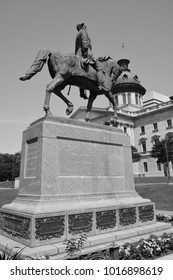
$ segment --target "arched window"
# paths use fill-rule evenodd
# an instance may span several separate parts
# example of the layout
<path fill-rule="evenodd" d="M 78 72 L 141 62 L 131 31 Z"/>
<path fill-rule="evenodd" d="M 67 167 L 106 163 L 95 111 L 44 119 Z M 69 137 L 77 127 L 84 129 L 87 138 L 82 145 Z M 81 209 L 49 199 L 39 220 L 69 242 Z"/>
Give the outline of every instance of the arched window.
<path fill-rule="evenodd" d="M 127 74 L 124 74 L 122 78 L 123 78 L 123 80 L 128 78 Z"/>

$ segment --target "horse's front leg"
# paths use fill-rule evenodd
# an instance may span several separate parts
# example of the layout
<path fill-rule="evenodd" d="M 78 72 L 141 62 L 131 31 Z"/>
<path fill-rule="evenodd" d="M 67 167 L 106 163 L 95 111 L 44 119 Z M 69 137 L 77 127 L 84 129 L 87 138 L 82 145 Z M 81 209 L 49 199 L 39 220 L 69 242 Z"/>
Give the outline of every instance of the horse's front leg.
<path fill-rule="evenodd" d="M 46 113 L 47 114 L 51 114 L 50 109 L 50 98 L 51 94 L 56 86 L 60 84 L 64 81 L 64 77 L 63 79 L 62 76 L 59 75 L 55 77 L 46 87 L 46 92 L 45 99 L 44 103 L 43 108 Z"/>
<path fill-rule="evenodd" d="M 92 105 L 94 101 L 95 100 L 97 95 L 95 94 L 97 93 L 91 92 L 90 93 L 88 101 L 86 115 L 85 120 L 87 123 L 90 119 L 90 112 L 92 108 Z"/>
<path fill-rule="evenodd" d="M 72 113 L 73 109 L 73 105 L 62 93 L 58 88 L 55 88 L 55 90 L 53 92 L 67 104 L 66 114 L 68 115 Z"/>

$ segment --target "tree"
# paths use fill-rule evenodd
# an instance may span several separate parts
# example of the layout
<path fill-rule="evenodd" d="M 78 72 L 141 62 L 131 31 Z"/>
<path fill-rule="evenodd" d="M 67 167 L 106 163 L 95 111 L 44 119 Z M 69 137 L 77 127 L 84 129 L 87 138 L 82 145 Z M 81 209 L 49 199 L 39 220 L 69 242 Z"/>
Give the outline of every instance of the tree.
<path fill-rule="evenodd" d="M 164 138 L 166 139 L 162 139 L 161 141 L 157 140 L 155 144 L 153 146 L 150 152 L 150 153 L 152 157 L 158 159 L 156 160 L 162 164 L 163 164 L 165 175 L 166 176 L 167 176 L 169 171 L 168 170 L 168 164 L 170 161 L 173 162 L 173 142 L 172 137 L 173 136 L 169 137 L 168 136 Z"/>
<path fill-rule="evenodd" d="M 20 169 L 20 163 L 21 155 L 20 153 L 10 154 L 7 153 L 5 154 L 0 153 L 0 181 L 15 181 L 13 180 L 17 177 L 19 177 Z"/>
<path fill-rule="evenodd" d="M 132 162 L 136 162 L 140 161 L 141 157 L 142 156 L 138 153 L 137 148 L 131 145 L 132 158 Z"/>

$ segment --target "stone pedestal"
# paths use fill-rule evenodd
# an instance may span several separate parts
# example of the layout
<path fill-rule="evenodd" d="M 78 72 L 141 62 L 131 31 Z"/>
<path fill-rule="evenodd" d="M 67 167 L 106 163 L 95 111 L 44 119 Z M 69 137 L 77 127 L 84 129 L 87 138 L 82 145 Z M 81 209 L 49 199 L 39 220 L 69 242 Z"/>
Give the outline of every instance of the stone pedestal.
<path fill-rule="evenodd" d="M 0 212 L 0 226 L 2 234 L 31 247 L 53 243 L 57 243 L 85 232 L 90 237 L 94 236 L 97 237 L 110 233 L 116 235 L 120 231 L 128 229 L 135 229 L 142 226 L 155 223 L 155 213 L 154 204 L 149 200 L 142 198 L 135 192 L 132 165 L 130 138 L 119 129 L 91 123 L 86 123 L 69 119 L 51 116 L 47 116 L 34 122 L 30 126 L 23 134 L 21 167 L 20 178 L 19 193 L 16 199 L 10 204 L 3 206 Z"/>

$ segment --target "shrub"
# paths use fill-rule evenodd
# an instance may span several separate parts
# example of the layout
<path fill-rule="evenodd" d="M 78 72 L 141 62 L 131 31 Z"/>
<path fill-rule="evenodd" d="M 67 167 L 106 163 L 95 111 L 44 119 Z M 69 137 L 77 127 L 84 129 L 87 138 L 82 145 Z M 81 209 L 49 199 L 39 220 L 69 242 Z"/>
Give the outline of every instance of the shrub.
<path fill-rule="evenodd" d="M 13 251 L 12 247 L 11 249 L 8 249 L 7 245 L 4 250 L 1 250 L 0 255 L 0 260 L 21 260 L 22 258 L 21 259 L 21 254 L 23 250 L 24 249 L 21 249 L 18 251 L 14 253 L 12 253 L 12 249 Z"/>
<path fill-rule="evenodd" d="M 77 255 L 79 259 L 79 253 L 80 253 L 82 248 L 84 247 L 84 243 L 86 242 L 87 238 L 85 234 L 82 234 L 78 237 L 80 238 L 72 238 L 68 240 L 65 240 L 64 243 L 66 246 L 66 250 L 65 250 L 67 254 L 70 258 L 75 254 L 77 254 Z"/>

